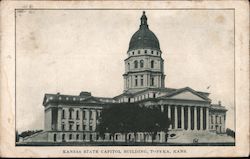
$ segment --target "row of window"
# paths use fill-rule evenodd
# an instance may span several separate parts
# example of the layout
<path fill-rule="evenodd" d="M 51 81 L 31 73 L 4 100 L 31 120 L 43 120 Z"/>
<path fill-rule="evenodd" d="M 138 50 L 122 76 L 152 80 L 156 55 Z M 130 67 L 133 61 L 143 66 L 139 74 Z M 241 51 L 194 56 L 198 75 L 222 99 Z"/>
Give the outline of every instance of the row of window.
<path fill-rule="evenodd" d="M 222 116 L 217 116 L 216 114 L 215 119 L 215 124 L 222 124 Z M 211 124 L 214 124 L 214 119 L 212 115 L 211 118 Z"/>
<path fill-rule="evenodd" d="M 68 137 L 69 140 L 73 140 L 74 136 L 74 134 L 69 134 Z M 80 140 L 80 134 L 76 134 L 75 136 L 75 140 Z M 62 141 L 66 141 L 66 134 L 62 134 Z M 54 134 L 53 139 L 55 143 L 57 140 L 57 134 Z M 90 134 L 89 137 L 90 140 L 94 140 L 94 135 Z M 83 134 L 83 140 L 86 140 L 87 139 L 86 134 Z M 99 135 L 97 133 L 96 138 L 97 141 L 99 139 Z"/>
<path fill-rule="evenodd" d="M 144 78 L 142 74 L 140 77 L 140 86 L 143 86 L 144 84 Z M 139 86 L 138 81 L 138 76 L 135 76 L 135 77 L 134 81 L 135 79 L 134 83 L 135 81 L 134 86 Z M 154 86 L 154 77 L 151 77 L 150 80 L 150 86 Z M 128 78 L 128 82 L 129 84 L 129 80 Z"/>
<path fill-rule="evenodd" d="M 136 59 L 133 64 L 134 64 L 134 68 L 137 69 L 135 68 L 139 68 L 139 65 L 141 69 L 142 68 L 144 67 L 144 60 L 140 60 L 139 63 Z M 152 60 L 150 63 L 150 67 L 153 68 L 154 68 L 155 62 Z M 130 63 L 128 63 L 128 69 L 130 69 Z"/>
<path fill-rule="evenodd" d="M 211 129 L 214 130 L 215 128 L 216 132 L 221 133 L 223 132 L 223 130 L 221 126 L 215 125 L 216 126 L 211 125 Z"/>
<path fill-rule="evenodd" d="M 142 95 L 132 98 L 128 98 L 128 101 L 126 102 L 133 102 L 140 101 L 141 100 L 150 98 L 151 95 L 151 98 L 156 98 L 156 93 L 152 93 L 154 94 L 149 95 L 151 94 L 146 94 Z M 120 103 L 121 102 L 125 102 L 125 100 L 123 97 L 121 100 L 120 98 L 118 102 Z"/>
<path fill-rule="evenodd" d="M 71 123 L 69 125 L 69 130 L 72 131 L 73 131 L 73 125 L 75 124 Z M 66 130 L 66 126 L 63 122 L 62 124 L 62 131 L 65 131 Z M 93 126 L 91 125 L 89 125 L 89 131 L 95 131 Z M 80 125 L 78 124 L 76 124 L 76 131 L 80 130 Z M 87 125 L 83 125 L 83 130 L 87 130 Z"/>
<path fill-rule="evenodd" d="M 145 50 L 144 49 L 144 53 L 146 54 L 151 51 Z M 137 50 L 137 54 L 141 54 L 141 50 Z M 132 55 L 135 55 L 136 52 L 134 51 L 132 51 Z M 154 51 L 152 49 L 151 52 L 152 56 L 154 53 Z M 159 55 L 159 53 L 160 52 L 156 51 L 156 55 Z"/>
<path fill-rule="evenodd" d="M 69 119 L 74 119 L 72 118 L 74 110 L 74 109 L 70 108 L 69 111 Z M 62 119 L 65 119 L 66 117 L 65 112 L 66 114 L 65 109 L 63 109 L 62 112 Z M 82 111 L 82 115 L 83 119 L 86 119 L 87 115 L 86 117 L 86 112 L 84 111 Z M 79 110 L 76 110 L 76 119 L 79 119 Z M 93 114 L 92 111 L 89 111 L 89 117 L 92 118 L 93 118 Z M 97 115 L 99 118 L 100 114 L 100 111 L 97 111 Z"/>
<path fill-rule="evenodd" d="M 90 141 L 102 139 L 101 136 L 97 135 L 99 134 L 93 135 L 94 134 L 89 134 L 89 139 Z M 74 134 L 69 134 L 68 136 L 68 140 L 73 140 L 74 138 Z M 134 135 L 132 134 L 128 134 L 128 140 L 134 139 Z M 138 134 L 137 139 L 138 137 L 141 141 L 142 140 L 144 139 L 143 134 Z M 80 134 L 76 134 L 75 136 L 75 140 L 80 140 Z M 66 134 L 62 134 L 62 141 L 66 141 Z M 54 134 L 53 139 L 55 143 L 57 140 L 57 134 Z M 87 135 L 85 134 L 83 134 L 83 136 L 82 140 L 86 140 L 87 139 Z M 107 137 L 105 137 L 105 139 L 112 140 L 112 136 L 110 134 L 107 139 Z M 118 135 L 115 135 L 114 139 L 117 140 L 118 140 L 120 135 L 116 134 Z M 149 135 L 144 136 L 147 138 L 145 139 L 149 139 Z M 160 134 L 159 135 L 158 133 L 157 138 L 160 138 Z"/>

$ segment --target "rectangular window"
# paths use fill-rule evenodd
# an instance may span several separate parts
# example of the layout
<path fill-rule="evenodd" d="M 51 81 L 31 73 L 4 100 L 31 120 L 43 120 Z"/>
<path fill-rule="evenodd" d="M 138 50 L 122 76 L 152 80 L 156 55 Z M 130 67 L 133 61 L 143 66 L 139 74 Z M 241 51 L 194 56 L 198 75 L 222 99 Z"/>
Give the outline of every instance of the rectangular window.
<path fill-rule="evenodd" d="M 79 130 L 79 125 L 76 125 L 76 130 Z"/>
<path fill-rule="evenodd" d="M 76 140 L 79 140 L 79 134 L 76 135 Z"/>
<path fill-rule="evenodd" d="M 72 119 L 72 110 L 69 110 L 69 119 Z"/>
<path fill-rule="evenodd" d="M 92 118 L 92 111 L 89 111 L 89 116 L 91 120 Z"/>
<path fill-rule="evenodd" d="M 62 129 L 64 132 L 65 128 L 65 124 L 62 124 Z"/>
<path fill-rule="evenodd" d="M 83 125 L 83 130 L 86 130 L 86 125 Z"/>
<path fill-rule="evenodd" d="M 65 119 L 65 110 L 62 110 L 62 119 Z"/>
<path fill-rule="evenodd" d="M 82 111 L 82 118 L 85 119 L 86 119 L 86 112 L 84 111 Z"/>
<path fill-rule="evenodd" d="M 69 126 L 69 130 L 73 130 L 73 125 L 71 123 Z"/>
<path fill-rule="evenodd" d="M 76 114 L 76 119 L 79 119 L 79 111 L 77 109 Z"/>
<path fill-rule="evenodd" d="M 143 86 L 143 74 L 141 77 L 141 86 Z"/>
<path fill-rule="evenodd" d="M 69 134 L 69 140 L 72 140 L 72 134 Z"/>
<path fill-rule="evenodd" d="M 137 81 L 137 77 L 135 80 L 135 86 L 139 85 L 138 84 Z"/>
<path fill-rule="evenodd" d="M 91 126 L 89 126 L 89 130 L 92 131 L 93 129 L 93 127 Z"/>
<path fill-rule="evenodd" d="M 154 79 L 155 78 L 151 77 L 150 84 L 152 86 L 154 86 Z"/>

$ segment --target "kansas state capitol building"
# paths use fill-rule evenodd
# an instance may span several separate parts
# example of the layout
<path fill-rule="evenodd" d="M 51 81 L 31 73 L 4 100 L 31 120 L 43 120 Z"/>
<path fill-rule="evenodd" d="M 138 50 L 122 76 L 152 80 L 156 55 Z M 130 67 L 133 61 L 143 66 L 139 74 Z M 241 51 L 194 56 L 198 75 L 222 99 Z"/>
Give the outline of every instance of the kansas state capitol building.
<path fill-rule="evenodd" d="M 125 62 L 125 73 L 123 74 L 124 82 L 124 89 L 123 93 L 112 98 L 100 97 L 95 97 L 89 92 L 82 92 L 78 95 L 64 95 L 59 93 L 55 94 L 45 94 L 43 102 L 44 112 L 45 127 L 43 132 L 28 138 L 26 140 L 37 141 L 62 142 L 82 142 L 97 141 L 101 142 L 116 141 L 121 142 L 126 140 L 124 134 L 117 133 L 113 136 L 106 134 L 105 138 L 101 138 L 96 131 L 100 115 L 105 107 L 119 105 L 119 103 L 136 103 L 147 106 L 157 105 L 166 113 L 172 122 L 169 133 L 174 135 L 169 135 L 168 142 L 192 143 L 195 140 L 199 142 L 224 142 L 223 134 L 225 133 L 226 111 L 225 107 L 220 104 L 211 104 L 209 97 L 209 93 L 197 91 L 187 87 L 179 89 L 169 88 L 165 87 L 164 61 L 160 47 L 159 41 L 156 36 L 149 28 L 145 12 L 142 14 L 139 30 L 135 32 L 130 41 Z M 128 140 L 140 142 L 144 139 L 143 133 L 139 133 L 135 136 L 129 133 L 127 137 Z M 159 132 L 156 138 L 153 142 L 166 142 L 166 134 Z M 152 142 L 151 136 L 146 136 L 146 142 Z"/>

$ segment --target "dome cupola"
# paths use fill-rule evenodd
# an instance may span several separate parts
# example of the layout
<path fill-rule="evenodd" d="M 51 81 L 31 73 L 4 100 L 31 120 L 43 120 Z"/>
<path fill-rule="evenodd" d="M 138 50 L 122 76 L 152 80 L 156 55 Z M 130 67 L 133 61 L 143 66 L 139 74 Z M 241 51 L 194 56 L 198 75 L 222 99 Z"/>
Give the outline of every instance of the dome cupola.
<path fill-rule="evenodd" d="M 160 52 L 160 47 L 158 38 L 156 36 L 149 28 L 147 22 L 147 18 L 145 14 L 145 11 L 143 11 L 143 14 L 141 18 L 141 22 L 139 30 L 134 33 L 131 39 L 129 45 L 129 47 L 128 51 L 134 50 L 137 49 L 152 49 L 159 50 Z"/>

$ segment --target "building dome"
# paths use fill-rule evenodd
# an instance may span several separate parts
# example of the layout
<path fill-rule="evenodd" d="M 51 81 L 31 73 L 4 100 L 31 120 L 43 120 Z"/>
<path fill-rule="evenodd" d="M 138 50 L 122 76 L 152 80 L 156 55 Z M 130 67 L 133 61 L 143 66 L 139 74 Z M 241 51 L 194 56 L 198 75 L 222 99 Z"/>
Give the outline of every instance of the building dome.
<path fill-rule="evenodd" d="M 129 46 L 129 51 L 137 49 L 149 48 L 152 49 L 160 50 L 159 40 L 158 39 L 154 33 L 148 28 L 147 22 L 147 18 L 145 14 L 145 11 L 143 11 L 143 14 L 141 18 L 141 23 L 140 27 L 138 31 L 134 33 L 130 41 Z"/>

